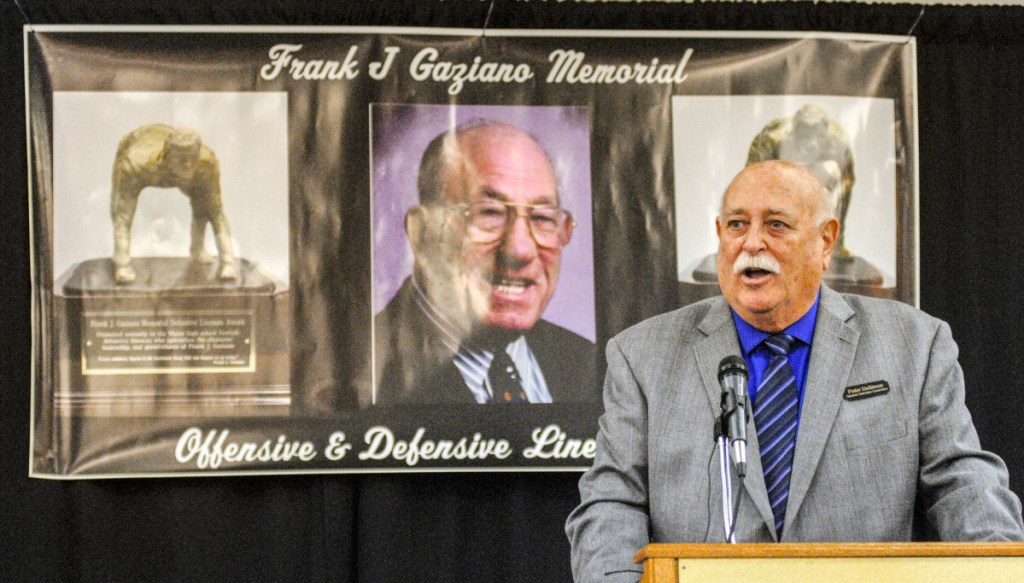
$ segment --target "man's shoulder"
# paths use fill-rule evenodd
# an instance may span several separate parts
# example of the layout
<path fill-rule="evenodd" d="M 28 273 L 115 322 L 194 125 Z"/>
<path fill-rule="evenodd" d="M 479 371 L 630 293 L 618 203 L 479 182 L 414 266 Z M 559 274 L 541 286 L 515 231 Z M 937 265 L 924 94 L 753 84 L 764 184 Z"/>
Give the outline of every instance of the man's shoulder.
<path fill-rule="evenodd" d="M 657 341 L 666 336 L 676 338 L 696 329 L 708 316 L 713 309 L 728 309 L 723 296 L 714 296 L 674 310 L 650 317 L 620 332 L 614 339 L 617 343 L 626 344 L 637 342 L 644 342 Z"/>
<path fill-rule="evenodd" d="M 599 402 L 601 384 L 595 373 L 597 366 L 596 358 L 597 353 L 595 344 L 586 338 L 557 324 L 541 319 L 535 325 L 526 335 L 528 346 L 536 358 L 553 401 L 557 402 Z"/>
<path fill-rule="evenodd" d="M 595 345 L 592 341 L 575 332 L 546 320 L 540 319 L 526 335 L 528 343 L 533 351 L 541 347 L 550 347 L 556 349 L 562 349 L 570 351 L 593 350 Z"/>
<path fill-rule="evenodd" d="M 442 355 L 451 353 L 444 347 L 438 328 L 417 305 L 411 280 L 407 278 L 396 293 L 379 313 L 374 316 L 373 340 L 376 346 L 378 360 L 382 362 L 386 361 L 395 366 L 410 367 L 422 360 L 436 360 Z"/>
<path fill-rule="evenodd" d="M 831 294 L 823 294 L 818 317 L 818 327 L 822 326 L 823 320 L 822 310 L 839 320 L 838 324 L 858 333 L 862 341 L 903 347 L 908 349 L 912 346 L 930 346 L 939 334 L 951 335 L 949 327 L 944 321 L 908 304 L 895 300 L 871 297 L 853 294 L 832 292 Z"/>
<path fill-rule="evenodd" d="M 374 323 L 378 326 L 385 325 L 392 321 L 400 319 L 404 317 L 410 312 L 409 308 L 415 305 L 415 301 L 413 297 L 413 286 L 411 281 L 411 277 L 407 277 L 403 281 L 399 288 L 383 308 L 374 317 Z"/>
<path fill-rule="evenodd" d="M 835 293 L 853 312 L 857 316 L 868 322 L 882 322 L 899 323 L 903 325 L 914 325 L 934 328 L 942 324 L 942 320 L 906 303 L 891 299 L 873 297 L 848 293 Z"/>

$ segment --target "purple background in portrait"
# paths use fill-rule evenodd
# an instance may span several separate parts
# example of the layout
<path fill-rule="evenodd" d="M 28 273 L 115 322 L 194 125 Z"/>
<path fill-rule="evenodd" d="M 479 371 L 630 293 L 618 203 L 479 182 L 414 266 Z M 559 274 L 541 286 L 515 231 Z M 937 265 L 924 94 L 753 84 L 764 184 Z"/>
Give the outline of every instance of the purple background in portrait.
<path fill-rule="evenodd" d="M 554 295 L 544 314 L 543 318 L 595 341 L 595 334 L 589 117 L 589 109 L 582 107 L 371 104 L 373 263 L 373 311 L 378 313 L 395 294 L 406 276 L 412 273 L 413 257 L 404 232 L 404 215 L 407 209 L 418 202 L 416 179 L 421 155 L 430 141 L 451 126 L 480 118 L 507 122 L 526 131 L 536 138 L 552 159 L 559 182 L 562 206 L 571 212 L 577 224 L 571 242 L 564 248 L 559 281 Z"/>

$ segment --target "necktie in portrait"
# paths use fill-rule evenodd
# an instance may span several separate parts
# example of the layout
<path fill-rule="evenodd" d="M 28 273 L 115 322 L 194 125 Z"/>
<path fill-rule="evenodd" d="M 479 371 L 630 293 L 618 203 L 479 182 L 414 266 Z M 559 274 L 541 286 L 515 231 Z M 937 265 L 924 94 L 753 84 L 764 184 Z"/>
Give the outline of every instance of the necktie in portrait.
<path fill-rule="evenodd" d="M 524 403 L 528 402 L 519 373 L 514 363 L 505 350 L 497 350 L 488 370 L 488 377 L 492 391 L 492 398 L 491 403 L 497 404 Z"/>

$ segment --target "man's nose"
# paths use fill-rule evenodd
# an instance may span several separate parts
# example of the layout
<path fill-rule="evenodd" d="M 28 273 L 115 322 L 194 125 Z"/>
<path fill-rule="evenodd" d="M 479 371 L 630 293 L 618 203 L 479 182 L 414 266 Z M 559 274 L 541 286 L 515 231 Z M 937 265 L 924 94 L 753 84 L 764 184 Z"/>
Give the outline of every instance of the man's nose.
<path fill-rule="evenodd" d="M 501 251 L 503 255 L 525 262 L 530 260 L 537 256 L 537 245 L 528 223 L 529 217 L 521 213 L 517 213 L 511 218 L 501 243 Z"/>
<path fill-rule="evenodd" d="M 743 250 L 753 254 L 763 250 L 766 248 L 764 237 L 763 226 L 756 222 L 752 222 L 749 227 L 743 239 Z"/>

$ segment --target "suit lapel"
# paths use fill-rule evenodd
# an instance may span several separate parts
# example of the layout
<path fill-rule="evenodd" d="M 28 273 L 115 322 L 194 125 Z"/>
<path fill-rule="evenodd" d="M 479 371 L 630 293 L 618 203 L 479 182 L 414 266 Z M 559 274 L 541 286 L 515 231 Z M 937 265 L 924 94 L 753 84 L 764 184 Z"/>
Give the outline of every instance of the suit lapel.
<path fill-rule="evenodd" d="M 720 301 L 714 302 L 708 312 L 698 325 L 698 329 L 704 336 L 703 340 L 696 342 L 694 348 L 702 379 L 711 405 L 717 417 L 721 404 L 721 389 L 717 377 L 718 367 L 722 359 L 729 355 L 738 353 L 740 349 L 730 310 L 723 297 Z"/>
<path fill-rule="evenodd" d="M 721 402 L 721 388 L 718 378 L 718 367 L 722 359 L 729 355 L 742 355 L 731 311 L 726 301 L 721 297 L 712 306 L 705 317 L 698 325 L 698 330 L 706 337 L 696 343 L 694 348 L 701 375 L 713 413 L 716 417 L 720 414 Z M 747 474 L 744 480 L 744 487 L 770 530 L 774 533 L 774 518 L 769 501 L 764 480 L 755 430 L 752 421 L 748 427 L 748 461 Z"/>
<path fill-rule="evenodd" d="M 806 495 L 822 455 L 825 444 L 832 429 L 852 366 L 860 333 L 846 323 L 854 314 L 853 310 L 839 294 L 822 285 L 821 300 L 813 340 L 794 457 L 787 509 L 787 518 L 796 516 Z"/>

